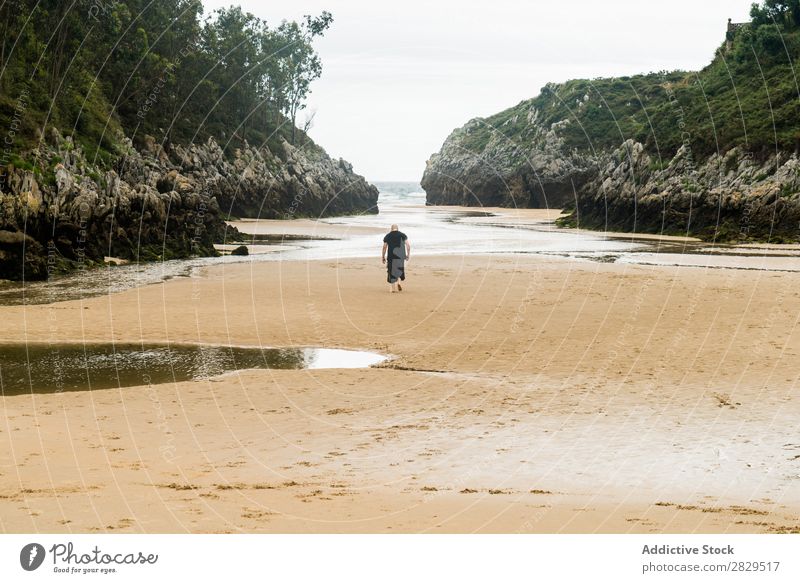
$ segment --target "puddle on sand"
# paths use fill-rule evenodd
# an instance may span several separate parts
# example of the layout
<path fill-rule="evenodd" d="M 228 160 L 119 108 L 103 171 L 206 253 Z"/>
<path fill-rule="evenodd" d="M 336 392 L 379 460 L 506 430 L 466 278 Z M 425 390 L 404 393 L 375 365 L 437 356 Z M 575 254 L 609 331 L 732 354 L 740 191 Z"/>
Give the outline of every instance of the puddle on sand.
<path fill-rule="evenodd" d="M 10 396 L 22 394 L 93 390 L 159 384 L 203 379 L 234 371 L 248 369 L 290 369 L 363 368 L 385 361 L 386 357 L 375 353 L 337 349 L 311 348 L 249 348 L 201 345 L 129 344 L 9 344 L 0 346 L 0 395 Z"/>

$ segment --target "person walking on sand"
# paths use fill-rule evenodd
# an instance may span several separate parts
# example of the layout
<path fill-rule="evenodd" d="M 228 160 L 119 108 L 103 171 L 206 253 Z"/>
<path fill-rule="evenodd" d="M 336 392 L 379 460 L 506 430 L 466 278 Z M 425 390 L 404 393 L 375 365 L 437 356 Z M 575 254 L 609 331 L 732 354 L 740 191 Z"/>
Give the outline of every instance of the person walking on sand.
<path fill-rule="evenodd" d="M 411 248 L 408 238 L 404 233 L 400 232 L 397 224 L 392 224 L 390 232 L 383 238 L 382 259 L 382 263 L 387 264 L 387 280 L 391 287 L 391 292 L 394 293 L 403 289 L 400 282 L 405 280 L 404 263 L 409 260 Z M 388 263 L 387 260 L 387 251 L 388 253 Z"/>

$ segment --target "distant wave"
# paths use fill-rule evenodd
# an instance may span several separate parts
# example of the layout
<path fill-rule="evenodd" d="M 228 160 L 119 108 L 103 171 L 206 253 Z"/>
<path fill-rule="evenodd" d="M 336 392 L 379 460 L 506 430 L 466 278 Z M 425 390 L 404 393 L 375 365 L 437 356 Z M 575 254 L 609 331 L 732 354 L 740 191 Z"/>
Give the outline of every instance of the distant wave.
<path fill-rule="evenodd" d="M 425 193 L 419 183 L 413 182 L 375 182 L 373 183 L 379 190 L 381 198 L 415 198 L 424 197 Z"/>

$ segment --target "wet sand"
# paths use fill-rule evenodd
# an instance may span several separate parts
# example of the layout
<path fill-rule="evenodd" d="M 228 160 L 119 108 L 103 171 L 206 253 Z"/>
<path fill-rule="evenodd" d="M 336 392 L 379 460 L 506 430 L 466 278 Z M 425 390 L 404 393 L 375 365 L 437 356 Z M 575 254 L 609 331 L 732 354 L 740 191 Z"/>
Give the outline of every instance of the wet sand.
<path fill-rule="evenodd" d="M 362 225 L 349 225 L 346 229 L 341 225 L 333 225 L 326 222 L 309 219 L 281 220 L 277 219 L 241 219 L 228 223 L 232 226 L 249 235 L 288 235 L 314 237 L 343 237 L 363 234 L 367 235 L 384 234 L 385 229 Z"/>
<path fill-rule="evenodd" d="M 104 297 L 46 305 L 0 307 L 7 342 L 193 342 L 264 346 L 320 346 L 373 350 L 394 356 L 378 368 L 347 370 L 250 370 L 206 380 L 126 389 L 2 398 L 0 433 L 0 524 L 4 532 L 773 532 L 796 530 L 800 513 L 800 438 L 797 434 L 800 276 L 792 273 L 577 262 L 555 257 L 494 255 L 412 256 L 405 292 L 389 295 L 379 260 L 355 259 L 218 265 L 193 278 L 181 278 Z"/>

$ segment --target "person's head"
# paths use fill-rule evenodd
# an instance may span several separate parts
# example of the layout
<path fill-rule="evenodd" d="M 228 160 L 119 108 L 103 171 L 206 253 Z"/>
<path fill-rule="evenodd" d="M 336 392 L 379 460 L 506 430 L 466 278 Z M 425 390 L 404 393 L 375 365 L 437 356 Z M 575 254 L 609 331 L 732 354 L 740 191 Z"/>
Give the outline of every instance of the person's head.
<path fill-rule="evenodd" d="M 396 224 L 392 224 L 391 227 L 391 231 L 398 231 L 398 225 Z"/>

